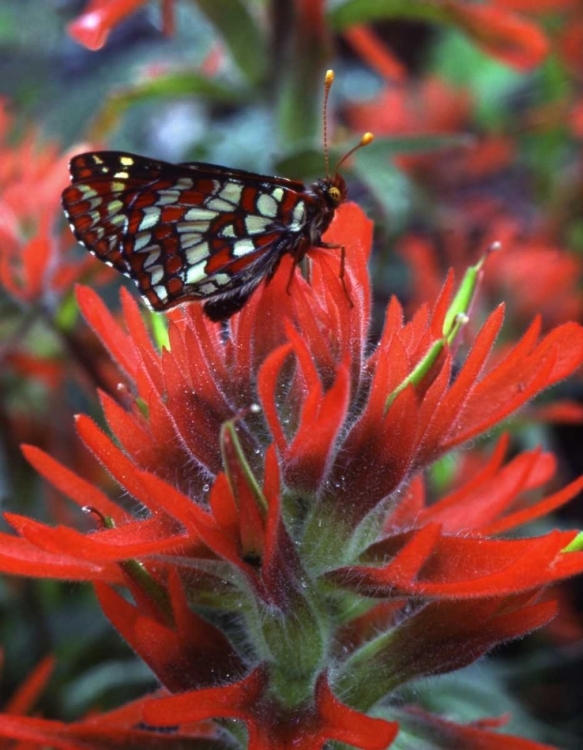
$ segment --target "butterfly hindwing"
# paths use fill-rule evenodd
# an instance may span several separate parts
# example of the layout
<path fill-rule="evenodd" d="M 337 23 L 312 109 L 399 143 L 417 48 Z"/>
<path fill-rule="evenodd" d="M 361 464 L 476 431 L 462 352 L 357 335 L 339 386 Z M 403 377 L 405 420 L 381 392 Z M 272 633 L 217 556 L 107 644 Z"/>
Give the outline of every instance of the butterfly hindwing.
<path fill-rule="evenodd" d="M 72 184 L 63 194 L 63 205 L 72 229 L 78 240 L 101 260 L 133 279 L 149 305 L 156 310 L 163 310 L 190 299 L 207 299 L 206 313 L 215 320 L 227 317 L 237 311 L 264 277 L 272 275 L 282 256 L 304 241 L 310 201 L 302 183 L 204 164 L 192 163 L 176 165 L 120 152 L 98 152 L 75 156 L 70 165 Z"/>

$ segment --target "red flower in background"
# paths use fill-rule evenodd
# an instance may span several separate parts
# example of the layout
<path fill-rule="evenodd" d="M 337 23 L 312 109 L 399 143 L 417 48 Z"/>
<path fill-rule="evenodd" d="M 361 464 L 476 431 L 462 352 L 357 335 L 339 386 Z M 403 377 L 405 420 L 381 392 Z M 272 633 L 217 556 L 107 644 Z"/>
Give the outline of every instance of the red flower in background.
<path fill-rule="evenodd" d="M 75 381 L 93 395 L 96 383 L 112 393 L 119 379 L 94 338 L 75 326 L 80 322 L 72 307 L 72 290 L 78 279 L 91 277 L 96 281 L 112 277 L 112 271 L 97 268 L 90 256 L 80 251 L 63 218 L 59 195 L 67 180 L 69 154 L 62 154 L 57 145 L 42 138 L 34 128 L 16 136 L 7 101 L 0 102 L 0 296 L 3 310 L 0 325 L 0 409 L 6 465 L 4 480 L 10 494 L 20 481 L 19 472 L 22 468 L 19 446 L 22 441 L 32 442 L 52 451 L 87 475 L 96 477 L 95 467 L 90 468 L 71 427 L 69 402 L 71 380 Z"/>
<path fill-rule="evenodd" d="M 510 191 L 502 185 L 520 179 L 525 155 L 520 150 L 523 130 L 550 130 L 569 115 L 572 126 L 577 129 L 577 107 L 569 111 L 561 100 L 544 112 L 535 110 L 535 118 L 518 113 L 525 123 L 517 126 L 513 137 L 483 130 L 475 121 L 476 104 L 467 90 L 454 88 L 438 78 L 408 79 L 395 74 L 374 100 L 349 104 L 347 109 L 351 124 L 359 130 L 365 123 L 375 122 L 375 130 L 379 135 L 398 136 L 416 135 L 422 140 L 437 135 L 467 134 L 465 143 L 429 153 L 397 155 L 393 161 L 434 196 L 436 214 L 447 219 L 436 240 L 409 233 L 399 240 L 400 254 L 409 267 L 413 286 L 409 310 L 425 301 L 434 302 L 440 291 L 444 270 L 449 266 L 460 272 L 491 245 L 498 244 L 502 249 L 490 259 L 486 287 L 493 300 L 508 299 L 510 320 L 524 324 L 538 313 L 543 315 L 545 329 L 571 319 L 580 320 L 582 312 L 580 290 L 581 260 L 565 241 L 573 232 L 572 227 L 561 226 L 571 194 L 580 194 L 578 183 L 570 184 L 577 167 L 563 180 L 557 180 L 557 195 L 551 196 L 546 203 L 562 207 L 525 214 L 524 207 L 532 197 L 523 193 L 525 185 Z M 491 18 L 503 19 L 510 11 L 546 11 L 535 3 L 501 3 L 496 6 L 447 3 L 441 5 L 483 20 L 483 35 L 494 34 L 496 26 L 489 28 Z M 368 30 L 358 30 L 353 44 L 366 62 L 386 78 L 390 79 L 378 40 Z M 576 54 L 577 25 L 573 24 L 568 33 L 574 41 L 562 51 Z M 560 3 L 560 9 L 566 13 L 575 11 L 573 3 Z"/>
<path fill-rule="evenodd" d="M 528 321 L 540 311 L 546 329 L 569 320 L 580 320 L 583 315 L 583 302 L 579 290 L 582 268 L 581 259 L 546 238 L 544 232 L 528 236 L 515 221 L 501 216 L 484 234 L 478 249 L 499 246 L 488 260 L 488 273 L 484 280 L 484 289 L 492 299 L 506 298 L 508 302 L 511 320 L 515 323 Z M 413 270 L 412 308 L 424 302 L 433 303 L 439 294 L 443 269 L 438 262 L 437 242 L 411 233 L 400 242 L 399 251 Z M 460 271 L 475 258 L 476 250 L 469 229 L 446 232 L 439 240 L 440 251 L 446 264 Z"/>
<path fill-rule="evenodd" d="M 80 16 L 70 24 L 68 30 L 71 37 L 91 50 L 98 50 L 104 46 L 111 31 L 118 24 L 147 2 L 147 0 L 90 0 L 88 6 Z M 174 26 L 173 8 L 174 0 L 162 0 L 162 11 L 164 31 L 168 34 L 172 33 Z"/>
<path fill-rule="evenodd" d="M 18 303 L 31 304 L 42 300 L 50 306 L 78 280 L 88 266 L 88 259 L 74 260 L 71 254 L 75 244 L 69 232 L 57 228 L 62 222 L 58 195 L 67 182 L 67 166 L 70 154 L 60 154 L 57 145 L 42 141 L 34 131 L 28 132 L 15 147 L 8 142 L 13 123 L 7 112 L 7 102 L 1 101 L 2 117 L 0 121 L 0 284 Z"/>
<path fill-rule="evenodd" d="M 38 449 L 25 447 L 26 456 L 39 472 L 81 507 L 90 506 L 100 528 L 89 535 L 68 526 L 50 527 L 20 515 L 4 514 L 17 535 L 1 535 L 0 568 L 6 573 L 92 582 L 106 616 L 162 682 L 163 691 L 104 717 L 66 725 L 31 719 L 0 729 L 6 736 L 24 738 L 27 730 L 57 747 L 120 747 L 138 734 L 154 748 L 193 737 L 221 735 L 218 719 L 233 718 L 247 727 L 249 749 L 322 748 L 329 739 L 372 750 L 388 747 L 400 729 L 448 747 L 450 740 L 466 747 L 545 747 L 492 732 L 501 722 L 459 726 L 410 706 L 391 706 L 393 693 L 412 680 L 461 668 L 501 642 L 522 636 L 553 618 L 556 603 L 540 596 L 550 584 L 583 571 L 583 553 L 566 551 L 576 533 L 555 531 L 533 539 L 501 536 L 557 508 L 581 490 L 582 480 L 533 503 L 528 492 L 547 483 L 555 468 L 547 455 L 533 450 L 504 463 L 506 442 L 501 442 L 484 468 L 450 494 L 431 504 L 426 501 L 420 472 L 437 458 L 497 424 L 545 388 L 570 374 L 583 362 L 583 328 L 568 322 L 541 337 L 538 319 L 505 355 L 492 362 L 492 349 L 504 315 L 500 307 L 487 320 L 456 370 L 456 336 L 465 319 L 480 267 L 471 268 L 455 297 L 450 275 L 432 310 L 423 305 L 407 324 L 396 299 L 388 306 L 383 334 L 375 348 L 368 344 L 370 289 L 366 267 L 371 239 L 371 226 L 355 205 L 342 206 L 325 240 L 346 244 L 346 281 L 354 307 L 350 307 L 338 278 L 339 252 L 315 248 L 310 285 L 296 274 L 290 295 L 285 292 L 292 258 L 285 258 L 280 271 L 225 328 L 207 321 L 196 303 L 169 313 L 168 345 L 159 352 L 152 343 L 135 301 L 123 292 L 124 331 L 92 290 L 78 290 L 83 313 L 133 388 L 125 407 L 103 393 L 101 402 L 114 441 L 86 416 L 77 418 L 80 437 L 124 491 L 122 505 Z M 131 602 L 115 590 L 121 585 L 131 593 Z"/>
<path fill-rule="evenodd" d="M 452 0 L 441 0 L 447 18 L 452 20 L 471 36 L 474 42 L 487 53 L 520 70 L 528 70 L 540 64 L 548 53 L 548 42 L 545 35 L 538 25 L 527 19 L 500 7 L 496 7 L 496 3 L 474 4 Z"/>

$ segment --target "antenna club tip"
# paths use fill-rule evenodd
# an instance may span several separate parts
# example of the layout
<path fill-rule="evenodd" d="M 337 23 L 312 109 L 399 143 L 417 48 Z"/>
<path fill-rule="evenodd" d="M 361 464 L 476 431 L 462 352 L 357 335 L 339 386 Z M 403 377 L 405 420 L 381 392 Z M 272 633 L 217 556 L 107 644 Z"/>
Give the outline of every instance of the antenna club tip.
<path fill-rule="evenodd" d="M 369 145 L 374 139 L 374 134 L 370 132 L 366 132 L 362 137 L 360 143 L 363 146 Z"/>
<path fill-rule="evenodd" d="M 325 85 L 329 87 L 332 83 L 334 80 L 334 72 L 332 69 L 328 69 L 325 75 Z"/>

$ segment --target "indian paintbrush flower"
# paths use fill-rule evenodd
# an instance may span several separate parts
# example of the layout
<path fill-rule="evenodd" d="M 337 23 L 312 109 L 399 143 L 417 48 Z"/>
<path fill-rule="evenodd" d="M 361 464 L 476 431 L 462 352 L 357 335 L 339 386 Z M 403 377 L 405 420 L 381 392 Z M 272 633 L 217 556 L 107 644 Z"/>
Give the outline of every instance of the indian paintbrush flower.
<path fill-rule="evenodd" d="M 388 304 L 383 332 L 375 346 L 368 343 L 370 292 L 367 264 L 372 226 L 352 204 L 342 207 L 325 239 L 346 245 L 346 281 L 354 307 L 350 307 L 338 278 L 338 251 L 313 249 L 310 284 L 297 274 L 288 295 L 285 268 L 226 325 L 210 323 L 196 304 L 170 312 L 165 345 L 155 346 L 134 299 L 122 291 L 123 328 L 91 289 L 79 288 L 77 297 L 84 316 L 117 363 L 123 386 L 116 395 L 100 394 L 110 437 L 87 416 L 77 417 L 78 435 L 124 491 L 116 501 L 36 447 L 24 447 L 25 456 L 45 478 L 97 520 L 92 534 L 63 526 L 53 527 L 8 512 L 5 516 L 17 535 L 1 535 L 0 569 L 6 573 L 91 582 L 106 616 L 159 680 L 162 689 L 116 712 L 68 724 L 19 717 L 18 726 L 0 721 L 0 735 L 36 738 L 57 747 L 189 746 L 213 738 L 213 747 L 318 749 L 333 740 L 367 750 L 384 750 L 399 735 L 405 743 L 431 741 L 433 746 L 543 748 L 541 744 L 498 734 L 498 719 L 463 726 L 399 700 L 399 691 L 412 681 L 467 666 L 499 643 L 519 637 L 547 623 L 557 612 L 553 599 L 540 596 L 549 585 L 583 571 L 583 553 L 567 550 L 577 532 L 556 530 L 538 537 L 516 536 L 515 530 L 566 502 L 583 488 L 582 480 L 535 502 L 524 499 L 551 477 L 555 465 L 543 451 L 527 451 L 505 461 L 508 437 L 502 437 L 482 470 L 446 495 L 432 502 L 424 488 L 423 471 L 441 457 L 499 424 L 541 391 L 574 371 L 583 361 L 583 328 L 567 322 L 540 338 L 540 321 L 535 320 L 518 343 L 492 362 L 492 349 L 504 319 L 501 306 L 486 319 L 463 359 L 459 344 L 483 265 L 470 268 L 456 292 L 451 274 L 432 310 L 423 305 L 407 323 L 396 298 Z"/>

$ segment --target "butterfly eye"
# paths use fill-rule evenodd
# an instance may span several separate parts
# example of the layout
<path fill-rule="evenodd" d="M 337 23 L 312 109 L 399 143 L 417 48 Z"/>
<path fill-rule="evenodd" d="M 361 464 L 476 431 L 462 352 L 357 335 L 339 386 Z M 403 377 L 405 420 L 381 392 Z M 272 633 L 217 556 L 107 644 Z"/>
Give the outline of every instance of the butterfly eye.
<path fill-rule="evenodd" d="M 328 194 L 334 203 L 339 203 L 341 200 L 341 193 L 340 191 L 337 187 L 333 186 L 328 189 Z"/>

